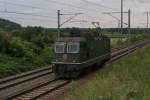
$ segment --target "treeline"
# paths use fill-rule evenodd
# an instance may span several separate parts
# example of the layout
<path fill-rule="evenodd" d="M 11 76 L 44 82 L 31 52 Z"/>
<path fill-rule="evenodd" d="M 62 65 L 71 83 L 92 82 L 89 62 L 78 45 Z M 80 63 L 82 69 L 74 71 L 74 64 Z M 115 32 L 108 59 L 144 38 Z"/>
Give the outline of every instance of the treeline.
<path fill-rule="evenodd" d="M 5 31 L 14 32 L 12 31 L 20 30 L 22 28 L 21 25 L 14 22 L 8 21 L 10 20 L 0 19 L 0 32 L 7 32 Z"/>
<path fill-rule="evenodd" d="M 120 32 L 120 28 L 78 28 L 74 27 L 72 28 L 62 28 L 61 31 L 62 35 L 64 33 L 66 33 L 64 34 L 69 33 L 73 31 L 76 31 L 77 33 L 77 31 L 81 33 L 91 32 L 95 32 L 93 31 L 98 32 L 106 33 L 115 34 L 119 32 Z M 150 32 L 150 28 L 146 29 L 148 28 L 131 28 L 131 34 L 137 34 L 144 33 L 149 34 Z M 52 29 L 47 29 L 52 32 L 57 32 L 57 29 L 55 28 L 50 28 Z M 123 33 L 126 34 L 128 33 L 128 28 L 123 28 Z"/>
<path fill-rule="evenodd" d="M 119 32 L 120 34 L 121 29 L 119 28 L 79 28 L 79 29 L 82 34 L 84 32 L 100 32 L 105 34 L 105 33 L 109 34 L 107 33 L 114 34 L 115 34 Z M 150 28 L 146 29 L 148 28 L 132 28 L 130 30 L 132 35 L 133 34 L 139 34 L 143 33 L 150 34 Z M 60 30 L 62 31 L 60 32 L 65 33 L 73 31 L 71 30 L 74 29 L 78 29 L 78 28 L 64 28 Z M 128 28 L 123 28 L 123 34 L 127 34 L 128 32 Z"/>
<path fill-rule="evenodd" d="M 137 34 L 144 33 L 149 34 L 150 32 L 150 28 L 146 29 L 148 28 L 131 28 L 131 34 Z M 102 32 L 106 32 L 110 33 L 114 34 L 112 33 L 120 32 L 120 28 L 104 28 L 103 27 Z M 128 33 L 128 28 L 123 28 L 123 33 L 126 34 Z"/>

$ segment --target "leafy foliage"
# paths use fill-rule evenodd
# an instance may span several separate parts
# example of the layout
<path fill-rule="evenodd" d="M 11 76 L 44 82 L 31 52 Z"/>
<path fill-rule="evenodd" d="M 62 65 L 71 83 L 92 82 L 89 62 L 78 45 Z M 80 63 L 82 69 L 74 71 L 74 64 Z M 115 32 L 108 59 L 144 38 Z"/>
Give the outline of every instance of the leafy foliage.
<path fill-rule="evenodd" d="M 43 49 L 40 56 L 41 56 L 41 57 L 46 63 L 50 64 L 52 60 L 53 56 L 53 51 L 52 47 L 47 47 Z"/>
<path fill-rule="evenodd" d="M 56 37 L 56 35 L 55 34 L 51 32 L 49 33 L 48 29 L 45 29 L 41 27 L 30 27 L 22 28 L 18 23 L 15 27 L 15 23 L 9 21 L 3 20 L 4 23 L 7 23 L 6 25 L 4 24 L 4 26 L 9 25 L 14 25 L 14 26 L 12 29 L 7 29 L 4 27 L 2 27 L 0 26 L 3 30 L 2 34 L 1 32 L 0 35 L 0 77 L 5 77 L 11 75 L 13 75 L 19 73 L 37 68 L 46 66 L 46 65 L 50 64 L 53 56 L 52 44 L 53 44 Z M 7 34 L 8 30 L 14 32 L 13 35 L 9 36 L 10 35 L 5 34 L 5 31 Z M 19 29 L 19 25 L 21 28 Z M 7 31 L 4 30 L 6 29 Z M 18 30 L 16 31 L 17 28 Z M 18 25 L 18 28 L 17 26 Z"/>
<path fill-rule="evenodd" d="M 16 37 L 11 37 L 13 38 L 9 39 L 9 41 L 7 53 L 8 54 L 14 57 L 29 57 L 33 56 L 32 53 L 33 55 L 36 48 L 36 46 L 34 44 L 21 39 L 22 38 Z"/>
<path fill-rule="evenodd" d="M 0 55 L 0 77 L 4 77 L 18 73 L 19 73 L 30 70 L 37 68 L 46 66 L 46 65 L 51 63 L 52 51 L 49 49 L 42 50 L 44 51 L 39 53 L 41 54 L 37 54 L 36 52 L 38 47 L 33 43 L 22 39 L 19 37 L 12 37 L 8 39 L 7 44 L 7 48 L 5 48 L 5 51 L 4 50 L 2 49 Z M 3 44 L 4 46 L 5 47 L 5 44 Z M 2 50 L 3 50 L 4 52 L 2 52 Z"/>
<path fill-rule="evenodd" d="M 8 42 L 7 37 L 3 36 L 5 35 L 0 34 L 0 52 L 5 52 L 6 51 Z"/>

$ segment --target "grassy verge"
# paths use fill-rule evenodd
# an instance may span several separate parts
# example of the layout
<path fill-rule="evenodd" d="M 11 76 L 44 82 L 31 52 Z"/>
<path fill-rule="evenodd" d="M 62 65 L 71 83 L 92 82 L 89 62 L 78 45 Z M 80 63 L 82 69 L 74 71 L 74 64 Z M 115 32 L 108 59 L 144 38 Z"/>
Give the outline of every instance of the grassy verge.
<path fill-rule="evenodd" d="M 119 38 L 112 38 L 111 41 L 111 46 L 112 50 L 114 48 L 122 48 L 128 46 L 128 44 L 134 43 L 135 42 L 139 42 L 144 40 L 150 37 L 150 35 L 148 34 L 138 34 L 134 35 L 131 35 L 130 39 L 128 42 L 128 38 L 122 38 L 121 42 Z M 128 36 L 128 35 L 127 34 L 127 36 Z"/>
<path fill-rule="evenodd" d="M 77 88 L 76 84 L 73 84 L 71 89 L 70 92 L 69 96 L 64 99 L 67 100 L 150 100 L 150 66 L 150 46 L 146 46 L 146 47 L 139 50 L 132 54 L 128 57 L 126 57 L 120 60 L 119 63 L 107 66 L 103 69 L 96 75 L 95 79 L 88 83 L 89 84 L 85 87 L 80 89 Z"/>

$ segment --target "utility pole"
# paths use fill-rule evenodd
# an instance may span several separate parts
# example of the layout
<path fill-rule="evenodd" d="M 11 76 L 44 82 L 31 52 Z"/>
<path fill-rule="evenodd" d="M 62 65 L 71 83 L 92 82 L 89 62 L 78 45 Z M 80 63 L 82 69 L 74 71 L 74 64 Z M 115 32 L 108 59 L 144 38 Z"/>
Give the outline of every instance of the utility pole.
<path fill-rule="evenodd" d="M 123 35 L 123 0 L 121 0 L 121 35 Z"/>
<path fill-rule="evenodd" d="M 120 13 L 122 12 L 104 12 L 101 14 L 106 14 L 117 20 L 118 22 L 119 28 L 120 26 L 120 24 L 121 20 L 115 16 L 111 15 L 114 13 Z M 127 23 L 123 22 L 122 24 L 129 25 Z M 127 13 L 128 15 L 128 12 L 123 12 L 123 13 Z"/>
<path fill-rule="evenodd" d="M 106 14 L 117 20 L 118 26 L 118 33 L 120 33 L 120 30 L 121 26 L 120 28 L 121 20 L 120 19 L 113 15 L 111 15 L 117 13 L 115 14 L 120 13 L 122 12 L 103 12 L 102 14 Z M 129 25 L 127 23 L 123 22 L 122 24 Z M 125 12 L 122 13 L 129 13 L 127 11 Z M 121 39 L 120 38 L 120 40 L 121 40 Z"/>
<path fill-rule="evenodd" d="M 147 28 L 149 28 L 149 12 L 147 12 Z"/>
<path fill-rule="evenodd" d="M 60 15 L 60 10 L 57 11 L 58 17 L 58 30 L 57 28 L 58 32 L 58 39 L 60 36 L 60 17 L 61 13 Z"/>
<path fill-rule="evenodd" d="M 120 20 L 118 20 L 118 35 L 120 32 Z"/>
<path fill-rule="evenodd" d="M 129 8 L 128 13 L 128 53 L 130 53 L 130 45 L 131 33 L 131 10 Z"/>
<path fill-rule="evenodd" d="M 57 28 L 58 32 L 58 39 L 61 35 L 60 30 L 61 26 L 62 26 L 70 21 L 77 16 L 81 14 L 84 14 L 82 13 L 69 14 L 62 14 L 59 9 L 57 12 L 58 20 L 58 24 Z M 62 15 L 72 15 L 72 17 L 62 23 L 60 23 L 60 16 L 64 16 Z"/>
<path fill-rule="evenodd" d="M 129 8 L 128 13 L 128 34 L 130 34 L 131 30 L 130 31 L 131 27 L 131 10 Z"/>

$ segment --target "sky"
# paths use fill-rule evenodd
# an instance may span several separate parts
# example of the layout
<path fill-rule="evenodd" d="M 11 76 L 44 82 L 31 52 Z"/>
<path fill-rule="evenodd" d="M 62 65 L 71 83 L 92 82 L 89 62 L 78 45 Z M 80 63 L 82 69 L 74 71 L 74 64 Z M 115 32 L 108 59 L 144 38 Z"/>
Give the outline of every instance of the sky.
<path fill-rule="evenodd" d="M 120 13 L 112 13 L 112 15 L 118 19 L 118 20 L 107 14 L 105 13 L 112 12 L 120 12 L 121 3 L 121 0 L 0 0 L 0 18 L 4 18 L 18 23 L 22 25 L 23 26 L 41 26 L 49 28 L 56 28 L 57 26 L 57 10 L 61 10 L 61 14 L 67 14 L 60 17 L 62 23 L 74 16 L 75 14 L 80 13 L 80 14 L 75 17 L 70 21 L 62 25 L 61 27 L 73 27 L 90 28 L 95 26 L 91 24 L 93 23 L 91 22 L 99 22 L 101 27 L 107 28 L 114 27 L 118 27 L 118 25 L 120 18 Z M 131 9 L 131 27 L 146 27 L 146 25 L 147 17 L 146 12 L 150 11 L 150 0 L 124 0 L 124 12 L 126 12 L 130 9 Z M 128 23 L 128 14 L 124 13 L 124 23 Z M 124 24 L 124 28 L 128 26 Z"/>

